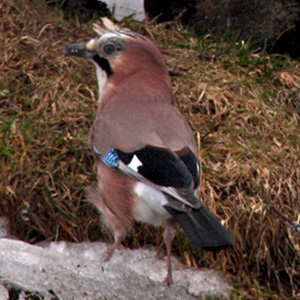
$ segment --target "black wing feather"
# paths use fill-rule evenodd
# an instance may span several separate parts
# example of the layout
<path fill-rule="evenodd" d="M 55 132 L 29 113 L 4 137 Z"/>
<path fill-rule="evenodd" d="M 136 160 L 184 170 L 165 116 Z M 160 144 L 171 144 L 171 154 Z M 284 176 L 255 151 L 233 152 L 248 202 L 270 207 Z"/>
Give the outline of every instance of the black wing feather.
<path fill-rule="evenodd" d="M 200 180 L 200 171 L 199 161 L 197 157 L 196 157 L 194 153 L 187 149 L 187 153 L 182 155 L 179 155 L 180 160 L 183 161 L 183 162 L 189 171 L 192 176 L 194 183 L 194 189 L 195 189 L 199 186 Z"/>
<path fill-rule="evenodd" d="M 161 186 L 166 186 L 178 188 L 178 189 L 193 186 L 195 186 L 196 175 L 195 172 L 197 172 L 193 169 L 193 174 L 191 173 L 190 160 L 186 157 L 183 159 L 179 158 L 173 153 L 167 150 L 150 147 L 146 147 L 133 153 L 126 153 L 116 149 L 116 151 L 119 157 L 127 166 L 135 155 L 140 160 L 141 164 L 138 168 L 138 173 L 139 173 L 152 182 Z M 187 165 L 185 164 L 187 161 Z"/>

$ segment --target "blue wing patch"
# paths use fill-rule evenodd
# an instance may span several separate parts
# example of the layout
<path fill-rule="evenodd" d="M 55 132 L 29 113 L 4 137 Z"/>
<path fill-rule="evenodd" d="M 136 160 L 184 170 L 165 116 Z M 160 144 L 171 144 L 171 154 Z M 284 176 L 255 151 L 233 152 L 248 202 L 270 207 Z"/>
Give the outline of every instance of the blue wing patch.
<path fill-rule="evenodd" d="M 110 167 L 118 167 L 119 165 L 119 157 L 116 152 L 114 148 L 111 149 L 109 153 L 105 156 L 102 155 L 98 149 L 94 146 L 93 148 L 96 154 L 97 153 L 99 155 L 104 164 L 105 164 Z"/>

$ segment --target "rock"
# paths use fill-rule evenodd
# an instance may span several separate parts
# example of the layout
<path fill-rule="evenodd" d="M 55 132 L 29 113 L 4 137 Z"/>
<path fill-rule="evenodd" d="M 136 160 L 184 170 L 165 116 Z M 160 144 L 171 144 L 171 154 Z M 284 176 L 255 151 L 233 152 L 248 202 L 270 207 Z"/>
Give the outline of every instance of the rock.
<path fill-rule="evenodd" d="M 132 250 L 121 247 L 117 249 L 109 262 L 104 262 L 104 258 L 108 248 L 108 244 L 97 242 L 92 243 L 86 242 L 80 244 L 61 242 L 46 243 L 42 245 L 31 245 L 21 241 L 2 238 L 0 242 L 0 282 L 8 289 L 13 289 L 37 295 L 42 299 L 52 300 L 57 299 L 134 299 L 183 299 L 187 300 L 211 297 L 229 298 L 232 287 L 220 273 L 212 270 L 198 270 L 187 267 L 181 264 L 174 258 L 173 265 L 174 284 L 169 287 L 163 282 L 166 272 L 165 261 L 157 259 L 155 251 L 142 249 Z"/>
<path fill-rule="evenodd" d="M 9 299 L 9 295 L 7 290 L 4 286 L 0 284 L 0 300 L 7 300 Z"/>
<path fill-rule="evenodd" d="M 111 12 L 114 12 L 114 16 L 117 20 L 121 20 L 126 17 L 131 16 L 136 20 L 139 21 L 143 21 L 145 18 L 144 4 L 144 0 L 103 0 L 101 1 L 106 3 Z"/>

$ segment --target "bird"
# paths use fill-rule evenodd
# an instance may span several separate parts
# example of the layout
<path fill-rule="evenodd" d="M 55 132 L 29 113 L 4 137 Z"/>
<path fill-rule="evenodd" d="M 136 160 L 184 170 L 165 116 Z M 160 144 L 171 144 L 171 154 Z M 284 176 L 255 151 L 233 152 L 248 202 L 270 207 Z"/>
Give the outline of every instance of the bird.
<path fill-rule="evenodd" d="M 165 281 L 169 286 L 173 282 L 171 256 L 173 240 L 178 223 L 182 227 L 192 246 L 206 250 L 216 250 L 234 246 L 234 238 L 228 229 L 224 227 L 218 219 L 203 203 L 199 198 L 198 191 L 201 178 L 201 163 L 199 159 L 198 147 L 189 124 L 176 106 L 171 80 L 161 52 L 156 44 L 150 39 L 138 33 L 125 29 L 107 30 L 86 42 L 68 45 L 65 50 L 67 54 L 87 59 L 95 65 L 99 91 L 99 96 L 96 116 L 90 133 L 90 146 L 96 157 L 97 171 L 97 187 L 89 189 L 89 197 L 99 210 L 114 236 L 114 241 L 107 253 L 105 261 L 109 261 L 118 245 L 123 241 L 135 222 L 145 223 L 155 227 L 164 226 L 163 236 L 167 251 L 167 267 Z"/>

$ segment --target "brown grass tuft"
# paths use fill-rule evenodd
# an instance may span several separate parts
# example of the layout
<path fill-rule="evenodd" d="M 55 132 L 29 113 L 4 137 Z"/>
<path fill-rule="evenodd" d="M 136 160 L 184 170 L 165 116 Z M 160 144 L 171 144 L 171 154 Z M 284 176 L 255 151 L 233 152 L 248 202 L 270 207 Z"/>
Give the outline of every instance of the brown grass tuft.
<path fill-rule="evenodd" d="M 182 75 L 173 79 L 174 89 L 179 106 L 192 126 L 198 140 L 201 135 L 201 154 L 204 174 L 201 189 L 202 199 L 233 233 L 236 239 L 235 249 L 223 251 L 217 255 L 190 248 L 182 231 L 178 230 L 174 248 L 179 257 L 189 265 L 197 267 L 211 267 L 224 271 L 236 284 L 236 299 L 282 299 L 290 297 L 295 299 L 299 296 L 300 276 L 299 237 L 290 231 L 288 224 L 269 208 L 273 205 L 292 220 L 299 222 L 300 174 L 299 102 L 300 64 L 281 57 L 262 56 L 251 52 L 245 42 L 235 41 L 231 44 L 223 41 L 218 42 L 209 37 L 200 41 L 176 24 L 158 25 L 149 23 L 143 24 L 127 21 L 121 25 L 147 35 L 156 41 L 161 47 L 169 67 L 176 69 Z M 108 236 L 100 225 L 98 213 L 85 199 L 84 187 L 95 184 L 94 159 L 87 145 L 89 130 L 95 114 L 97 90 L 93 66 L 86 62 L 67 57 L 64 52 L 64 46 L 77 41 L 83 41 L 94 35 L 91 24 L 81 24 L 77 21 L 66 21 L 59 11 L 52 10 L 39 1 L 4 0 L 1 4 L 0 39 L 4 50 L 1 54 L 0 101 L 0 162 L 2 171 L 0 175 L 0 191 L 1 195 L 0 214 L 8 217 L 10 221 L 9 229 L 15 236 L 33 243 L 38 241 L 64 239 L 74 241 L 103 239 L 108 241 Z M 150 229 L 146 226 L 138 225 L 134 233 L 125 243 L 131 247 L 153 244 L 163 247 L 161 232 Z"/>

